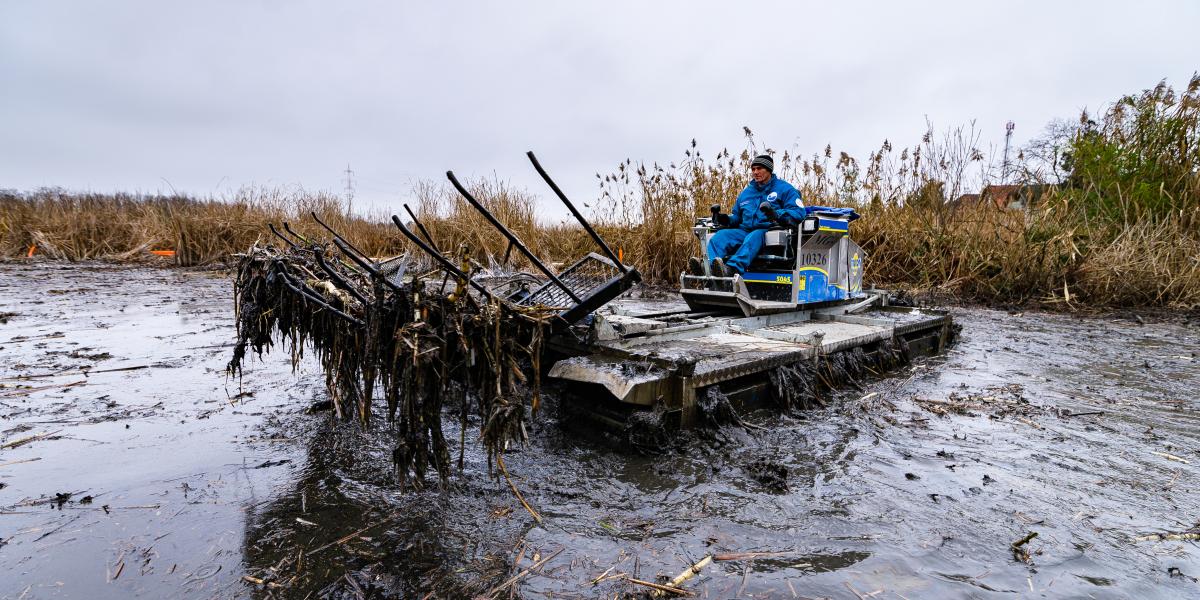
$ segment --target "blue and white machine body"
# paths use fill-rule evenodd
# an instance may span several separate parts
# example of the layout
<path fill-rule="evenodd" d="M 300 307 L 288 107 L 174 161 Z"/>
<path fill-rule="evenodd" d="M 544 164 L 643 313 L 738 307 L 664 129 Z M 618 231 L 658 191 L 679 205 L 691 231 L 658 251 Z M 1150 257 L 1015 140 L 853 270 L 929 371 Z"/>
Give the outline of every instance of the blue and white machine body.
<path fill-rule="evenodd" d="M 763 248 L 743 275 L 723 277 L 710 273 L 681 275 L 681 294 L 692 310 L 737 308 L 746 316 L 792 311 L 805 306 L 866 298 L 862 282 L 865 253 L 849 236 L 850 223 L 859 217 L 852 210 L 822 207 L 806 207 L 807 217 L 797 225 L 775 227 L 767 231 Z M 708 241 L 717 230 L 711 217 L 697 219 L 693 231 L 700 243 L 704 266 L 716 258 L 707 256 Z"/>
<path fill-rule="evenodd" d="M 709 388 L 719 389 L 737 410 L 777 401 L 779 390 L 770 375 L 780 367 L 804 362 L 815 364 L 843 351 L 871 357 L 874 371 L 901 365 L 893 359 L 942 351 L 957 332 L 949 314 L 927 308 L 889 306 L 888 291 L 863 288 L 864 251 L 849 237 L 850 223 L 858 217 L 849 209 L 809 207 L 801 223 L 767 229 L 764 245 L 743 275 L 717 276 L 697 264 L 681 276 L 681 293 L 687 309 L 668 301 L 661 305 L 615 302 L 595 312 L 585 337 L 592 346 L 554 364 L 547 376 L 565 382 L 569 389 L 564 406 L 567 413 L 586 417 L 589 431 L 599 426 L 626 436 L 635 447 L 642 438 L 639 415 L 655 415 L 653 422 L 687 429 L 703 421 L 701 402 Z M 697 220 L 693 230 L 704 252 L 715 230 L 713 220 L 725 220 L 720 213 Z M 704 265 L 717 257 L 702 256 Z"/>

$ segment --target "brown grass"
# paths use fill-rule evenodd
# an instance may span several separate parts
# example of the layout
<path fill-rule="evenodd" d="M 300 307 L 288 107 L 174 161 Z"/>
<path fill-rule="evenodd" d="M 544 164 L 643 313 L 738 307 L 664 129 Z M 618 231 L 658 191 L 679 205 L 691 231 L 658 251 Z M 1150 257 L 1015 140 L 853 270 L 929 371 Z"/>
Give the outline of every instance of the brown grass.
<path fill-rule="evenodd" d="M 415 188 L 415 205 L 411 205 L 418 218 L 444 253 L 459 252 L 464 246 L 474 258 L 485 266 L 502 263 L 507 255 L 509 265 L 528 266 L 528 262 L 517 249 L 509 250 L 507 240 L 500 234 L 448 184 L 421 182 Z M 499 180 L 481 179 L 464 183 L 470 193 L 476 198 L 545 263 L 573 260 L 591 248 L 584 248 L 588 242 L 582 228 L 540 224 L 536 217 L 537 197 Z M 401 213 L 405 222 L 409 218 Z"/>
<path fill-rule="evenodd" d="M 1083 114 L 1078 125 L 1058 126 L 1051 138 L 1038 140 L 1012 165 L 1022 184 L 1043 184 L 1049 172 L 1062 181 L 1028 210 L 1005 210 L 989 205 L 956 205 L 950 201 L 995 179 L 1000 166 L 978 149 L 979 134 L 971 126 L 927 133 L 917 145 L 897 148 L 887 141 L 862 161 L 830 147 L 806 156 L 760 147 L 748 128 L 742 152 L 721 151 L 705 159 L 694 140 L 679 163 L 645 164 L 627 160 L 599 179 L 599 197 L 590 205 L 597 230 L 652 282 L 671 285 L 699 247 L 689 228 L 713 203 L 727 208 L 746 183 L 750 157 L 764 151 L 776 157 L 776 172 L 799 188 L 807 204 L 855 207 L 863 216 L 851 229 L 867 254 L 866 281 L 882 286 L 947 292 L 969 300 L 1003 304 L 1038 303 L 1065 308 L 1145 305 L 1200 308 L 1200 77 L 1194 77 L 1180 94 L 1164 84 L 1117 101 L 1096 121 Z M 177 249 L 180 264 L 201 264 L 222 260 L 257 243 L 275 243 L 266 224 L 287 221 L 304 236 L 327 237 L 307 215 L 313 210 L 365 252 L 377 256 L 396 255 L 408 249 L 386 219 L 348 218 L 338 197 L 299 190 L 246 189 L 224 200 L 69 193 L 47 189 L 27 194 L 0 193 L 0 255 L 21 256 L 35 243 L 41 254 L 64 260 L 129 259 L 155 248 Z M 444 253 L 466 250 L 482 265 L 495 265 L 507 255 L 507 242 L 446 184 L 420 183 L 415 190 L 414 210 Z M 595 248 L 579 227 L 540 223 L 536 216 L 537 198 L 502 181 L 481 179 L 465 185 L 547 263 L 570 261 Z M 514 250 L 508 263 L 528 266 Z"/>
<path fill-rule="evenodd" d="M 940 290 L 968 300 L 1018 304 L 1032 302 L 1062 306 L 1200 306 L 1200 237 L 1177 218 L 1157 223 L 1148 221 L 1089 234 L 1071 213 L 1052 203 L 1031 212 L 974 206 L 951 210 L 941 205 L 888 204 L 859 206 L 865 216 L 853 225 L 854 237 L 868 253 L 867 279 L 874 284 L 916 290 Z M 377 256 L 393 256 L 408 250 L 389 222 L 346 217 L 334 196 L 247 191 L 230 201 L 124 195 L 72 194 L 45 190 L 26 196 L 0 195 L 0 250 L 6 258 L 22 256 L 35 243 L 39 255 L 70 261 L 96 259 L 127 260 L 145 256 L 150 249 L 176 249 L 180 265 L 218 263 L 256 243 L 278 243 L 266 227 L 286 221 L 302 235 L 323 239 L 328 236 L 307 215 L 313 210 L 365 252 Z M 624 222 L 602 218 L 597 229 L 654 283 L 671 285 L 699 245 L 689 230 L 695 215 L 704 213 L 717 196 L 692 196 L 673 188 Z M 537 224 L 533 198 L 494 182 L 472 186 L 485 203 L 547 262 L 568 262 L 595 248 L 578 227 Z M 455 251 L 465 243 L 480 264 L 495 265 L 504 257 L 507 245 L 466 203 L 431 185 L 421 198 L 417 214 L 444 252 Z M 509 261 L 514 266 L 527 266 L 521 255 L 512 251 Z"/>
<path fill-rule="evenodd" d="M 302 235 L 319 236 L 321 231 L 308 215 L 312 210 L 346 233 L 366 251 L 381 254 L 398 251 L 399 243 L 384 224 L 346 218 L 337 197 L 276 189 L 244 189 L 228 200 L 201 200 L 183 196 L 142 196 L 123 194 L 70 193 L 50 188 L 27 194 L 0 193 L 0 251 L 5 256 L 22 256 L 34 245 L 38 254 L 60 260 L 131 259 L 145 256 L 149 249 L 175 249 L 177 262 L 184 265 L 198 265 L 223 260 L 257 242 L 274 241 L 266 224 L 288 221 Z"/>

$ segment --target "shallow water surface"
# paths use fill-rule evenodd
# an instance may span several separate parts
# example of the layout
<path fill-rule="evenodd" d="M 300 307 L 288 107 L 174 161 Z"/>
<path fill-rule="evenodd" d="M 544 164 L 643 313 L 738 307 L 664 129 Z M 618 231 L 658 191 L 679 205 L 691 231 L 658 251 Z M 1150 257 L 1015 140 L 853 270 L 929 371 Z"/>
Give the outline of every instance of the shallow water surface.
<path fill-rule="evenodd" d="M 646 592 L 620 575 L 646 580 L 674 576 L 709 553 L 722 558 L 683 585 L 706 598 L 1200 597 L 1200 555 L 1194 542 L 1135 542 L 1136 535 L 1187 530 L 1200 524 L 1198 399 L 1200 336 L 1194 321 L 1149 322 L 971 309 L 955 310 L 963 338 L 947 354 L 843 391 L 827 408 L 794 416 L 744 414 L 751 427 L 691 433 L 662 455 L 642 456 L 615 450 L 557 424 L 550 409 L 535 419 L 529 447 L 511 449 L 505 460 L 513 481 L 544 520 L 536 525 L 502 478 L 494 481 L 469 428 L 463 468 L 446 489 L 398 490 L 390 467 L 391 433 L 381 418 L 369 435 L 306 409 L 325 398 L 320 372 L 306 360 L 295 373 L 283 348 L 249 364 L 242 382 L 224 375 L 233 335 L 230 283 L 220 274 L 112 266 L 0 263 L 0 313 L 11 313 L 0 334 L 0 597 L 421 597 L 610 597 Z M 1010 544 L 1034 532 L 1025 561 Z M 447 435 L 457 456 L 459 430 L 448 422 Z"/>

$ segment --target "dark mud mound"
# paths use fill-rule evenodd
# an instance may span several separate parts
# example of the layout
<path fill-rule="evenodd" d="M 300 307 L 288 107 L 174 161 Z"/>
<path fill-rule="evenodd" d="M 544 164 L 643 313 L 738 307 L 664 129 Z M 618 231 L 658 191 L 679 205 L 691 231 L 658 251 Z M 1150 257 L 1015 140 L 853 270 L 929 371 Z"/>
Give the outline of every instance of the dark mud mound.
<path fill-rule="evenodd" d="M 628 415 L 623 436 L 630 449 L 640 453 L 656 453 L 666 450 L 671 445 L 673 437 L 668 430 L 662 412 L 651 410 L 633 411 Z"/>
<path fill-rule="evenodd" d="M 776 493 L 785 493 L 789 492 L 788 479 L 788 468 L 781 464 L 761 457 L 746 466 L 746 470 L 754 480 L 761 484 L 767 489 Z"/>
<path fill-rule="evenodd" d="M 728 425 L 744 426 L 742 419 L 727 396 L 716 386 L 710 386 L 697 395 L 697 407 L 699 411 L 701 424 L 706 427 L 716 429 Z"/>

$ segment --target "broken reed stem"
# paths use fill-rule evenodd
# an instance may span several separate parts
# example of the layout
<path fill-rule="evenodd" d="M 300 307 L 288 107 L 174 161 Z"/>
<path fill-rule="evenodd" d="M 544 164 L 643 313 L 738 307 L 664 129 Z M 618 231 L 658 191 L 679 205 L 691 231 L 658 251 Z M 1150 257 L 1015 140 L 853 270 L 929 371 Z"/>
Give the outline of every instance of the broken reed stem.
<path fill-rule="evenodd" d="M 372 528 L 389 523 L 397 519 L 400 515 L 394 514 L 385 519 L 360 529 L 319 547 L 306 553 L 305 556 L 311 556 L 333 546 L 342 544 L 361 535 Z"/>
<path fill-rule="evenodd" d="M 20 381 L 38 378 L 56 377 L 74 375 L 81 375 L 88 376 L 94 374 L 118 372 L 138 370 L 149 368 L 151 365 L 140 365 L 135 366 L 105 369 L 84 369 L 52 373 L 21 375 L 10 378 L 4 378 L 0 380 L 5 381 Z M 71 385 L 77 385 L 81 382 L 77 382 Z M 221 345 L 218 347 L 223 347 L 226 345 Z"/>
<path fill-rule="evenodd" d="M 0 463 L 0 467 L 3 467 L 12 465 L 19 464 L 41 460 L 41 457 L 31 457 L 31 458 L 9 461 Z"/>
<path fill-rule="evenodd" d="M 1153 451 L 1150 453 L 1173 461 L 1180 462 L 1184 464 L 1191 464 L 1188 460 L 1174 455 L 1162 452 L 1157 451 Z"/>
<path fill-rule="evenodd" d="M 651 588 L 659 592 L 668 593 L 683 596 L 695 596 L 693 592 L 680 588 L 672 586 L 659 584 L 626 576 L 626 581 L 639 585 Z"/>
<path fill-rule="evenodd" d="M 65 389 L 86 384 L 88 380 L 82 380 L 65 384 L 40 386 L 27 388 L 14 388 L 0 392 L 0 398 L 6 398 L 27 395 L 34 392 L 42 391 L 52 389 Z"/>
<path fill-rule="evenodd" d="M 1024 546 L 1033 539 L 1038 536 L 1038 532 L 1030 532 L 1020 539 L 1012 543 L 1010 547 L 1011 550 L 1015 559 L 1021 562 L 1029 563 L 1031 559 L 1030 553 Z"/>
<path fill-rule="evenodd" d="M 701 569 L 711 564 L 714 558 L 712 555 L 707 555 L 699 561 L 689 567 L 671 580 L 667 586 L 682 589 L 678 587 L 691 578 L 699 574 Z M 663 590 L 656 590 L 652 595 L 656 597 L 661 597 L 666 592 Z"/>
<path fill-rule="evenodd" d="M 501 454 L 497 454 L 496 459 L 498 467 L 508 483 L 517 499 L 535 520 L 539 525 L 542 521 L 542 518 L 526 501 L 523 496 L 510 477 L 505 465 Z"/>
<path fill-rule="evenodd" d="M 534 564 L 515 575 L 498 586 L 489 591 L 487 597 L 495 598 L 497 594 L 509 587 L 534 570 L 540 567 L 547 562 L 559 555 L 565 548 L 560 549 L 534 563 Z"/>
<path fill-rule="evenodd" d="M 47 437 L 60 433 L 63 430 L 57 430 L 52 432 L 46 432 L 22 438 L 9 442 L 0 445 L 0 449 L 15 448 L 28 443 Z"/>
<path fill-rule="evenodd" d="M 1162 533 L 1149 534 L 1133 538 L 1133 542 L 1156 541 L 1200 541 L 1200 531 L 1190 531 L 1186 532 Z"/>
<path fill-rule="evenodd" d="M 606 579 L 606 577 L 616 568 L 616 564 L 608 568 L 598 576 L 592 579 L 591 582 L 592 585 L 596 585 L 600 582 Z"/>

